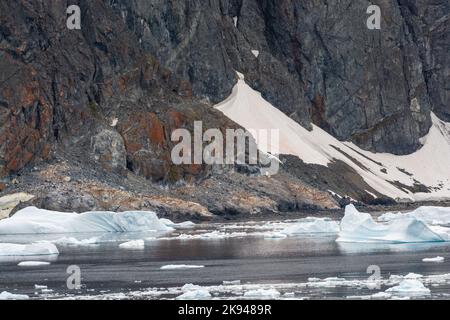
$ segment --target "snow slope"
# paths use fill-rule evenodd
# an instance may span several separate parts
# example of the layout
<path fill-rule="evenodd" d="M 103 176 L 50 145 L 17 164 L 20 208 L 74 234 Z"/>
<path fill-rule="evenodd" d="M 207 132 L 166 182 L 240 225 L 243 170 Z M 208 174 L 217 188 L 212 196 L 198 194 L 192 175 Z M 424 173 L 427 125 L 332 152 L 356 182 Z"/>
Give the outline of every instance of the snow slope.
<path fill-rule="evenodd" d="M 138 211 L 125 212 L 121 213 L 107 212 L 87 212 L 82 214 L 57 212 L 40 209 L 33 207 L 29 207 L 19 211 L 11 217 L 0 221 L 0 235 L 23 234 L 52 234 L 75 233 L 108 232 L 134 232 L 157 231 L 172 231 L 173 229 L 162 223 L 154 212 Z"/>
<path fill-rule="evenodd" d="M 327 166 L 335 159 L 343 161 L 356 170 L 361 177 L 376 191 L 392 198 L 410 201 L 435 200 L 450 199 L 450 123 L 445 123 L 432 114 L 433 124 L 428 135 L 422 139 L 423 147 L 413 154 L 402 156 L 383 153 L 373 153 L 361 149 L 351 142 L 341 142 L 314 124 L 312 132 L 307 130 L 266 101 L 261 95 L 246 84 L 243 75 L 238 72 L 239 79 L 230 96 L 223 102 L 214 106 L 232 120 L 248 130 L 271 129 L 279 129 L 279 147 L 272 140 L 267 147 L 258 137 L 254 137 L 262 151 L 267 151 L 273 154 L 287 154 L 297 156 L 306 163 Z M 414 193 L 389 183 L 396 181 L 411 187 L 417 182 L 423 184 L 431 189 L 430 193 Z"/>

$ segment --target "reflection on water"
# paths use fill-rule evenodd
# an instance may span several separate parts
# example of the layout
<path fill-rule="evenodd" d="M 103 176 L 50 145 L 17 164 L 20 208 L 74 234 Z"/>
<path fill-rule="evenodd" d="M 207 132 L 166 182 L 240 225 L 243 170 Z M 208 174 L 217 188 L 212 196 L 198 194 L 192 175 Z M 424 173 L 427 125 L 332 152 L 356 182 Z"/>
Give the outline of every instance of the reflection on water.
<path fill-rule="evenodd" d="M 439 248 L 450 248 L 450 242 L 440 242 L 418 243 L 403 243 L 399 244 L 385 243 L 352 243 L 338 242 L 337 245 L 339 250 L 341 254 L 345 255 L 367 253 L 365 254 L 376 253 L 385 253 L 392 252 L 390 253 L 413 252 L 424 252 Z"/>

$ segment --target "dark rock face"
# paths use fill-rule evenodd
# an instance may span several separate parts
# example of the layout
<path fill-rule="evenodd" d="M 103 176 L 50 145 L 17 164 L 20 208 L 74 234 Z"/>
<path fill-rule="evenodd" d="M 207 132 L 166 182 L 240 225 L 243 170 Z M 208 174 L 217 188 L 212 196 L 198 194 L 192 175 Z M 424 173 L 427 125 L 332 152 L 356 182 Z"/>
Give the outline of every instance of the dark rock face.
<path fill-rule="evenodd" d="M 368 1 L 332 1 L 250 0 L 176 1 L 154 0 L 120 0 L 112 2 L 114 8 L 126 17 L 127 25 L 140 39 L 143 49 L 156 55 L 166 67 L 192 82 L 194 95 L 208 98 L 214 102 L 224 99 L 235 82 L 234 69 L 245 73 L 248 82 L 276 106 L 306 127 L 313 122 L 339 138 L 352 140 L 364 148 L 376 151 L 403 154 L 412 152 L 420 147 L 419 139 L 429 131 L 431 109 L 448 120 L 448 81 L 449 1 L 378 0 L 372 2 L 382 8 L 382 30 L 369 30 L 366 26 Z M 260 51 L 257 58 L 251 50 Z"/>
<path fill-rule="evenodd" d="M 36 160 L 49 158 L 56 145 L 67 153 L 82 158 L 89 154 L 107 170 L 117 172 L 127 169 L 155 181 L 180 180 L 209 175 L 211 168 L 194 166 L 172 168 L 169 159 L 171 147 L 170 132 L 175 128 L 192 126 L 193 120 L 203 120 L 206 126 L 224 128 L 233 124 L 212 109 L 210 105 L 227 97 L 236 81 L 235 70 L 244 73 L 249 84 L 280 109 L 307 128 L 314 123 L 341 139 L 351 139 L 365 149 L 402 154 L 411 152 L 420 147 L 419 139 L 429 131 L 431 109 L 444 119 L 450 120 L 449 102 L 449 2 L 445 0 L 373 0 L 382 10 L 382 30 L 368 30 L 366 26 L 368 1 L 262 0 L 114 0 L 70 1 L 82 7 L 82 31 L 71 31 L 66 28 L 67 1 L 36 1 L 20 0 L 0 2 L 0 176 L 14 173 Z M 110 132 L 109 138 L 100 143 L 92 137 L 103 132 Z"/>

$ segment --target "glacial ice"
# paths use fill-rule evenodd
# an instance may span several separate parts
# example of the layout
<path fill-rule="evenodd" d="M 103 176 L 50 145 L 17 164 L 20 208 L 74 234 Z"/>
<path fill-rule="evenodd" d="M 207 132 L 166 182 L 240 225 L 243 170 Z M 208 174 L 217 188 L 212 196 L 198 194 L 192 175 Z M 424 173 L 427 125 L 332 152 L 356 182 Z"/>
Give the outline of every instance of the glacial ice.
<path fill-rule="evenodd" d="M 75 233 L 110 232 L 134 232 L 157 231 L 172 231 L 173 229 L 162 223 L 154 212 L 138 211 L 133 211 L 120 213 L 108 212 L 87 212 L 82 214 L 58 212 L 45 210 L 32 207 L 28 207 L 19 211 L 12 217 L 0 221 L 0 235 L 23 234 L 52 234 Z"/>
<path fill-rule="evenodd" d="M 426 223 L 430 225 L 446 225 L 450 224 L 450 208 L 444 207 L 438 207 L 424 206 L 426 207 L 421 207 L 411 212 L 403 213 L 395 213 L 389 212 L 382 215 L 378 219 L 378 221 L 385 222 L 406 218 L 406 217 L 419 219 Z"/>
<path fill-rule="evenodd" d="M 35 243 L 23 245 L 23 244 L 0 243 L 0 256 L 39 256 L 58 255 L 59 251 L 55 245 L 51 243 Z"/>
<path fill-rule="evenodd" d="M 413 217 L 405 217 L 400 219 L 396 219 L 384 224 L 375 222 L 369 213 L 360 213 L 352 204 L 346 207 L 344 219 L 343 217 L 341 223 L 338 242 L 349 242 L 372 243 L 376 242 L 397 243 L 439 242 L 441 242 L 449 240 L 447 234 L 435 232 L 424 222 Z"/>

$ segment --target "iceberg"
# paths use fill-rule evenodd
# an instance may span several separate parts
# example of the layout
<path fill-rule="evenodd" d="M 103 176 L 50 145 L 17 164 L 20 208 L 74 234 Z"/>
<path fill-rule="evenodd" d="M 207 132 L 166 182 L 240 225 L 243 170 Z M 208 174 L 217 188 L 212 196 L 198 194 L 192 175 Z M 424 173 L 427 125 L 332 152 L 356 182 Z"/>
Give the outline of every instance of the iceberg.
<path fill-rule="evenodd" d="M 23 234 L 53 234 L 76 233 L 128 232 L 165 231 L 163 232 L 173 231 L 173 228 L 167 226 L 158 219 L 156 213 L 144 211 L 133 211 L 120 213 L 108 212 L 88 212 L 80 214 L 74 213 L 68 213 L 45 210 L 34 207 L 28 207 L 17 212 L 14 216 L 0 221 L 0 235 Z"/>
<path fill-rule="evenodd" d="M 407 217 L 419 219 L 426 223 L 430 225 L 446 225 L 450 224 L 450 208 L 442 207 L 438 207 L 424 206 L 426 207 L 421 207 L 411 212 L 405 213 L 395 213 L 389 212 L 382 215 L 378 219 L 378 221 L 385 222 L 401 219 Z"/>
<path fill-rule="evenodd" d="M 281 231 L 281 233 L 290 236 L 300 235 L 304 234 L 325 233 L 338 233 L 340 229 L 338 222 L 327 219 L 317 218 L 307 218 L 293 225 L 288 227 Z"/>
<path fill-rule="evenodd" d="M 39 256 L 56 255 L 60 254 L 57 248 L 54 244 L 50 243 L 36 243 L 24 245 L 20 244 L 0 243 L 0 256 Z"/>
<path fill-rule="evenodd" d="M 450 240 L 446 234 L 433 231 L 427 224 L 422 221 L 412 217 L 406 217 L 394 220 L 384 224 L 375 222 L 369 213 L 360 213 L 352 204 L 346 207 L 344 219 L 341 222 L 339 236 L 336 241 L 341 242 L 378 243 L 376 242 L 393 243 L 407 243 L 430 242 L 442 242 Z"/>

